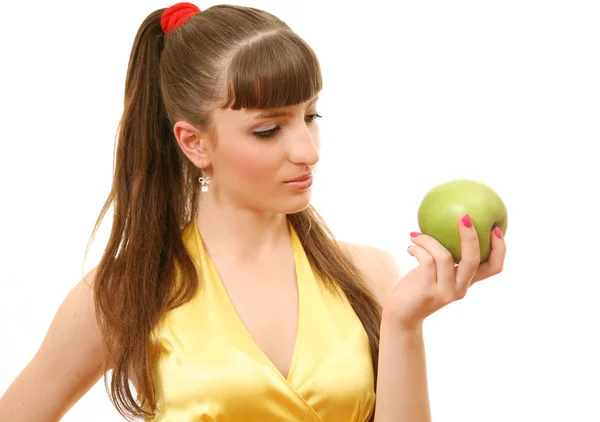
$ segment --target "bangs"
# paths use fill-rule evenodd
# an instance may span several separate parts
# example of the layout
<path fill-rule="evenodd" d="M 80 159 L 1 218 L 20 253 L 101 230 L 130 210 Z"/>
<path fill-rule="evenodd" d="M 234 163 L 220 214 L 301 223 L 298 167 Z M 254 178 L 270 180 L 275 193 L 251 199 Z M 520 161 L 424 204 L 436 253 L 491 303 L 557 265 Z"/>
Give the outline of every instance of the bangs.
<path fill-rule="evenodd" d="M 242 108 L 257 109 L 266 109 L 283 107 L 297 104 L 313 99 L 322 89 L 322 77 L 319 63 L 314 51 L 297 35 L 288 29 L 267 34 L 252 41 L 238 50 L 230 63 L 226 78 L 226 87 L 224 108 L 230 108 L 237 110 Z"/>

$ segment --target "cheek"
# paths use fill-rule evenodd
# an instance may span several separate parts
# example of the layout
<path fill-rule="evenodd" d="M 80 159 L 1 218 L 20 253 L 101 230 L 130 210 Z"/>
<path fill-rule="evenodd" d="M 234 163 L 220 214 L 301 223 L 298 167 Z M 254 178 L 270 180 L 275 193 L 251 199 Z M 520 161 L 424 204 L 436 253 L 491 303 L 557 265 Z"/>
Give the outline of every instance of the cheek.
<path fill-rule="evenodd" d="M 227 167 L 227 172 L 231 174 L 235 179 L 239 179 L 240 183 L 251 181 L 258 181 L 272 178 L 276 172 L 277 168 L 277 160 L 269 149 L 259 143 L 251 142 L 241 142 L 234 148 L 229 148 L 224 154 L 221 165 Z"/>

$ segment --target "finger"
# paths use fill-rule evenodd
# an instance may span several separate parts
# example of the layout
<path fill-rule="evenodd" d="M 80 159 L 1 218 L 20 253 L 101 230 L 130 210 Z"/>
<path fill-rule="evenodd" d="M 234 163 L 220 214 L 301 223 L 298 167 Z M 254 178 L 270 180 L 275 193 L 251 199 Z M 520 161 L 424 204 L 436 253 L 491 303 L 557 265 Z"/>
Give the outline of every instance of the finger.
<path fill-rule="evenodd" d="M 488 260 L 480 265 L 472 283 L 488 278 L 499 273 L 503 270 L 506 253 L 506 244 L 501 230 L 497 227 L 490 232 L 491 240 L 491 251 Z"/>
<path fill-rule="evenodd" d="M 457 289 L 463 297 L 469 286 L 477 271 L 480 261 L 480 250 L 478 236 L 475 228 L 469 215 L 467 214 L 459 219 L 458 223 L 461 240 L 461 259 L 456 270 L 456 277 Z"/>
<path fill-rule="evenodd" d="M 450 299 L 450 296 L 453 296 L 456 289 L 454 266 L 454 261 L 450 252 L 434 238 L 428 235 L 420 234 L 416 236 L 413 235 L 418 233 L 414 233 L 411 236 L 412 241 L 423 248 L 432 256 L 435 261 L 436 271 L 437 276 L 436 280 L 439 287 L 446 299 Z"/>
<path fill-rule="evenodd" d="M 425 278 L 435 284 L 436 280 L 436 267 L 434 258 L 423 248 L 417 245 L 412 245 L 408 247 L 408 253 L 412 256 L 416 258 L 419 263 L 422 270 Z"/>

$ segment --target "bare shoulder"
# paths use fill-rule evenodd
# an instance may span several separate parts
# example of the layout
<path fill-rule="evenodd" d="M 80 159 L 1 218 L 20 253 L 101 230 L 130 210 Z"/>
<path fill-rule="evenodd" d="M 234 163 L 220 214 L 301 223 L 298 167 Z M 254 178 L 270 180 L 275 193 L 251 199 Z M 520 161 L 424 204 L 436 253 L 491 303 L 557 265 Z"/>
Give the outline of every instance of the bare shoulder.
<path fill-rule="evenodd" d="M 394 287 L 397 281 L 401 276 L 401 271 L 397 262 L 390 252 L 375 246 L 338 241 L 339 246 L 348 253 L 356 266 L 364 273 L 371 289 L 379 301 L 382 305 L 386 302 Z"/>

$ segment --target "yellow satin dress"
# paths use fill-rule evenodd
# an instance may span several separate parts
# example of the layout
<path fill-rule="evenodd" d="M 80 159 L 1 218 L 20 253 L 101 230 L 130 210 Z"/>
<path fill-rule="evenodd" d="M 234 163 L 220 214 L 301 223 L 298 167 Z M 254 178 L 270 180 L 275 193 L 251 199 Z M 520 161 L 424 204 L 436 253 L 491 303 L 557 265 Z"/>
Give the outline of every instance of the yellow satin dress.
<path fill-rule="evenodd" d="M 373 411 L 375 400 L 373 370 L 368 338 L 361 322 L 345 297 L 341 299 L 325 289 L 313 272 L 296 232 L 290 224 L 290 235 L 294 255 L 299 295 L 298 329 L 292 365 L 286 379 L 254 341 L 232 304 L 212 261 L 205 249 L 195 220 L 184 229 L 183 238 L 203 277 L 198 292 L 191 301 L 165 314 L 161 319 L 154 333 L 153 344 L 156 355 L 153 361 L 153 372 L 157 388 L 158 416 L 152 422 L 246 422 L 251 421 L 362 422 L 368 419 Z"/>

